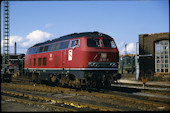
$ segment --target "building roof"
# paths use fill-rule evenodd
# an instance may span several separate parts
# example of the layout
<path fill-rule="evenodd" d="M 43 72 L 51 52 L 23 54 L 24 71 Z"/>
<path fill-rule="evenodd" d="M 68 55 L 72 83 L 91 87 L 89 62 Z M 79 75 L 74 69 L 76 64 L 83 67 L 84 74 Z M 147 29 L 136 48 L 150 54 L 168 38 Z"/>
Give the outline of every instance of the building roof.
<path fill-rule="evenodd" d="M 119 57 L 123 57 L 130 56 L 128 57 L 134 56 L 132 57 L 136 56 L 136 54 L 127 54 L 125 55 L 119 55 Z M 137 56 L 138 55 L 140 54 L 137 54 Z"/>
<path fill-rule="evenodd" d="M 157 33 L 145 34 L 138 34 L 140 35 L 147 36 L 152 35 L 156 35 L 165 34 L 166 35 L 167 34 L 168 36 L 169 32 L 165 32 L 163 33 Z"/>

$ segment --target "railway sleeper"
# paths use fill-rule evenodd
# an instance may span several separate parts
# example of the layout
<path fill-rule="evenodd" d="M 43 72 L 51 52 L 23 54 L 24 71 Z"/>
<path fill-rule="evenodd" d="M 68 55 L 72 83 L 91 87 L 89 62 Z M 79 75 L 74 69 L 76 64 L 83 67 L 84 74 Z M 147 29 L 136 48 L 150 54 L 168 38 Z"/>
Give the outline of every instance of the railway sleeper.
<path fill-rule="evenodd" d="M 49 101 L 60 104 L 65 104 L 65 105 L 74 107 L 79 109 L 82 108 L 88 108 L 92 110 L 99 111 L 116 111 L 114 110 L 118 111 L 115 109 L 106 107 L 94 105 L 77 102 L 74 102 L 65 100 L 55 99 L 46 97 L 36 96 L 28 94 L 23 94 L 25 98 L 27 98 L 31 100 L 35 100 L 34 99 L 38 101 L 38 100 L 43 101 L 47 102 L 46 101 L 50 102 Z M 20 99 L 18 97 L 17 101 L 19 102 L 28 103 L 25 101 L 29 101 L 30 100 L 26 100 Z M 9 92 L 2 91 L 5 93 L 7 93 L 7 95 L 11 95 L 12 97 L 13 92 L 9 91 Z M 16 95 L 14 98 L 17 97 Z M 19 94 L 20 93 L 16 94 L 19 95 Z"/>
<path fill-rule="evenodd" d="M 137 99 L 129 98 L 128 99 L 121 96 L 116 95 L 115 97 L 115 95 L 111 95 L 109 96 L 106 94 L 101 94 L 104 95 L 105 98 L 119 98 L 120 101 L 120 99 L 127 102 L 129 101 L 130 102 L 134 101 L 135 103 L 142 104 L 149 104 L 147 105 L 151 104 L 149 105 L 157 107 L 163 106 L 166 108 L 164 109 L 169 109 L 169 106 L 162 104 L 158 103 L 148 102 L 144 100 L 142 101 Z M 2 88 L 5 87 L 9 86 L 17 88 L 16 87 L 19 85 L 13 84 L 14 85 L 8 84 L 2 84 Z M 90 92 L 90 96 L 91 95 L 98 97 L 103 97 L 99 94 L 98 96 L 98 93 L 93 93 L 91 94 Z M 7 94 L 12 94 L 8 91 L 0 91 Z M 35 87 L 36 89 L 40 88 L 44 88 L 42 87 Z M 24 97 L 28 97 L 25 93 L 24 96 Z M 10 87 L 9 88 L 10 90 Z"/>
<path fill-rule="evenodd" d="M 59 109 L 61 111 L 74 111 L 75 113 L 76 110 L 71 109 L 58 106 L 51 105 L 43 103 L 41 103 L 33 101 L 21 99 L 12 97 L 4 96 L 3 94 L 2 98 L 7 99 L 12 99 L 19 103 L 30 104 L 42 105 L 49 108 Z"/>

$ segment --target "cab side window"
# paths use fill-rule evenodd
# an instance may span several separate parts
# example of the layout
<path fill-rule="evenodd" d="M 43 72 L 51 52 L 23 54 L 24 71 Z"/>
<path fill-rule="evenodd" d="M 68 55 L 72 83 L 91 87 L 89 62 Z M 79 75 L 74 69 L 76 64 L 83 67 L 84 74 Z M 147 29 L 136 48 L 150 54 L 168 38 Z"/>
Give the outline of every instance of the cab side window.
<path fill-rule="evenodd" d="M 71 44 L 71 48 L 76 47 L 74 46 L 79 47 L 80 45 L 80 40 L 78 39 L 74 40 L 73 40 Z"/>

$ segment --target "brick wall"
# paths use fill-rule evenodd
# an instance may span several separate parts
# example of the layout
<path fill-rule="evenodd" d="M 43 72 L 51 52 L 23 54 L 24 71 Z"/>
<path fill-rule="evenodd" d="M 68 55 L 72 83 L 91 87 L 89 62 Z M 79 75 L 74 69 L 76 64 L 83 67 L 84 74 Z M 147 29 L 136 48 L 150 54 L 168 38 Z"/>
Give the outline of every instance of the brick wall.
<path fill-rule="evenodd" d="M 140 34 L 139 37 L 139 55 L 143 55 L 152 54 L 152 56 L 146 57 L 140 57 L 139 62 L 140 71 L 141 71 L 141 69 L 143 74 L 154 75 L 155 71 L 155 43 L 156 41 L 165 40 L 169 40 L 169 32 L 167 33 L 163 33 L 147 34 Z"/>

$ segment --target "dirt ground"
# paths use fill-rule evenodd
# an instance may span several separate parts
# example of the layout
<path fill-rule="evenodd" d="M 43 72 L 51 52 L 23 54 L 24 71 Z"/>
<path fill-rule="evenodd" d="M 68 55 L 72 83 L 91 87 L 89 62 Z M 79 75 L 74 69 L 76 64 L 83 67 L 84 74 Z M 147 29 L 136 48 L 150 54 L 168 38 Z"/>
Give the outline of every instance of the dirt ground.
<path fill-rule="evenodd" d="M 148 81 L 159 81 L 166 82 L 170 82 L 170 76 L 148 76 Z M 136 82 L 136 73 L 132 74 L 133 73 L 123 73 L 122 76 L 121 80 L 122 79 L 133 80 L 131 81 L 135 80 Z M 140 77 L 138 80 L 139 81 L 141 81 Z"/>
<path fill-rule="evenodd" d="M 30 105 L 26 104 L 18 103 L 13 100 L 9 100 L 11 99 L 5 100 L 1 99 L 1 111 L 4 112 L 46 112 L 50 111 L 50 110 L 43 107 L 44 106 Z M 136 76 L 134 72 L 134 74 L 129 73 L 131 74 L 128 74 L 126 73 L 122 75 L 122 79 L 127 80 L 135 81 Z"/>
<path fill-rule="evenodd" d="M 7 100 L 1 100 L 1 112 L 43 112 L 46 111 L 44 112 L 50 111 L 46 109 L 42 106 L 37 106 L 25 104 L 15 102 L 14 100 L 9 99 Z"/>

